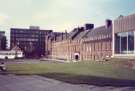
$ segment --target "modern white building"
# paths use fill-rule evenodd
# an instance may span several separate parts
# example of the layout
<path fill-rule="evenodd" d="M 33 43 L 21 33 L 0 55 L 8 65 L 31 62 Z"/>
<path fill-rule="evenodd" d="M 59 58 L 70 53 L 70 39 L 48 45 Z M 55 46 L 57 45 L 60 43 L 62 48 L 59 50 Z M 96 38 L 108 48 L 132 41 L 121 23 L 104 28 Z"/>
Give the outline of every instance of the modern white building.
<path fill-rule="evenodd" d="M 112 44 L 113 48 L 113 52 L 112 55 L 115 57 L 128 57 L 130 56 L 135 57 L 135 14 L 131 14 L 133 15 L 125 16 L 121 16 L 114 20 L 113 25 L 113 34 L 112 32 L 113 40 Z"/>

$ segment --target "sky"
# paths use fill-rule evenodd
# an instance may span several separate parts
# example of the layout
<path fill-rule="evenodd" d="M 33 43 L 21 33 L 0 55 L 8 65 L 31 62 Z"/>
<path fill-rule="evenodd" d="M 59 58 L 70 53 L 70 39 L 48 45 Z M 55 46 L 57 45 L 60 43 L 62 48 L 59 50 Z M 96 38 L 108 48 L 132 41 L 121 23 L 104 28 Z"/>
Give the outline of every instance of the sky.
<path fill-rule="evenodd" d="M 124 16 L 135 13 L 135 0 L 0 0 L 0 29 L 1 31 L 5 30 L 8 37 L 10 32 L 9 32 L 11 27 L 23 28 L 27 28 L 30 26 L 40 26 L 42 30 L 43 29 L 51 29 L 58 32 L 59 30 L 60 32 L 63 31 L 63 33 L 66 29 L 69 33 L 73 28 L 80 26 L 82 26 L 86 23 L 94 23 L 96 27 L 97 26 L 104 25 L 105 21 L 105 19 L 112 19 L 112 20 L 116 18 L 120 15 L 124 15 Z"/>

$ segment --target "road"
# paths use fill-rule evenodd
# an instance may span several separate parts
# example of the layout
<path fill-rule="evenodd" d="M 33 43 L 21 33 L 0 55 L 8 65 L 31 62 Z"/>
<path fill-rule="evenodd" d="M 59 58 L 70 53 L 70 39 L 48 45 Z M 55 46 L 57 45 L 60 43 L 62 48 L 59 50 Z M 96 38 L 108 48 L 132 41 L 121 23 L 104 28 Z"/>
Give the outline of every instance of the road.
<path fill-rule="evenodd" d="M 43 77 L 35 75 L 31 76 L 20 76 L 14 75 L 8 74 L 10 75 L 0 75 L 0 91 L 135 91 L 135 87 L 113 87 L 109 86 L 101 87 L 90 85 L 75 85 L 67 83 L 61 82 L 56 80 L 50 79 Z"/>

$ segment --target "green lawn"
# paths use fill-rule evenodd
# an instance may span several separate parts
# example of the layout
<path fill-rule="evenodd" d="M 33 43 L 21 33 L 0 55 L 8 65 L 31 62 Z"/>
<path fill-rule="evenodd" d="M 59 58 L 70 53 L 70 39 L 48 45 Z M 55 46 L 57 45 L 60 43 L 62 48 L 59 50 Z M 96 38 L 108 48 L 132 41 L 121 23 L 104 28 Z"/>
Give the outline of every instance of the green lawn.
<path fill-rule="evenodd" d="M 131 86 L 131 85 L 135 86 L 135 70 L 122 66 L 121 67 L 121 63 L 123 66 L 123 62 L 127 62 L 125 61 L 118 61 L 112 60 L 114 61 L 102 62 L 93 62 L 95 61 L 87 62 L 69 63 L 58 63 L 50 62 L 32 63 L 26 63 L 18 64 L 14 63 L 10 64 L 7 65 L 8 70 L 7 73 L 9 73 L 19 75 L 39 75 L 41 76 L 50 78 L 74 84 L 86 84 L 104 86 L 108 85 L 111 86 Z"/>
<path fill-rule="evenodd" d="M 79 80 L 79 83 L 87 83 L 91 81 L 92 80 L 97 81 L 98 79 L 102 82 L 102 79 L 103 79 L 107 80 L 105 79 L 111 78 L 112 80 L 116 79 L 123 80 L 135 80 L 135 70 L 129 69 L 130 68 L 125 68 L 121 66 L 115 65 L 113 61 L 113 63 L 111 62 L 104 63 L 102 62 L 87 62 L 69 63 L 58 63 L 46 62 L 42 62 L 40 63 L 34 63 L 16 64 L 9 64 L 7 65 L 8 69 L 8 72 L 11 73 L 19 75 L 39 75 L 64 81 L 68 82 L 77 83 Z M 110 82 L 110 79 L 109 80 Z"/>

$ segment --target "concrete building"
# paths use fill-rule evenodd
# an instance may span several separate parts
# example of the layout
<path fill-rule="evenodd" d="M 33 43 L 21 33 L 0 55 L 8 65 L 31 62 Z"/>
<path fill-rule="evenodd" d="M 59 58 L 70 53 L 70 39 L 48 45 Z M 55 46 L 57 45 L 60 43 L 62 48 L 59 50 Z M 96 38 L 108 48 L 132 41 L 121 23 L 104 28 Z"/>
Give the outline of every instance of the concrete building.
<path fill-rule="evenodd" d="M 113 48 L 113 56 L 116 57 L 127 57 L 132 56 L 130 57 L 135 57 L 135 36 L 134 38 L 135 34 L 135 14 L 131 14 L 133 15 L 126 16 L 122 16 L 122 15 L 116 19 L 114 20 L 113 33 L 113 44 L 112 42 Z"/>
<path fill-rule="evenodd" d="M 0 31 L 0 50 L 6 50 L 7 44 L 6 35 L 5 37 L 5 32 L 4 31 Z"/>
<path fill-rule="evenodd" d="M 17 28 L 11 28 L 11 34 L 10 43 L 11 49 L 15 46 L 19 46 L 24 53 L 25 57 L 38 57 L 45 56 L 45 55 L 47 51 L 45 45 L 46 47 L 46 41 L 45 41 L 47 37 L 46 36 L 50 35 L 52 32 L 52 30 L 42 30 L 38 28 L 40 27 L 32 27 L 32 25 L 29 29 Z"/>

